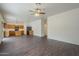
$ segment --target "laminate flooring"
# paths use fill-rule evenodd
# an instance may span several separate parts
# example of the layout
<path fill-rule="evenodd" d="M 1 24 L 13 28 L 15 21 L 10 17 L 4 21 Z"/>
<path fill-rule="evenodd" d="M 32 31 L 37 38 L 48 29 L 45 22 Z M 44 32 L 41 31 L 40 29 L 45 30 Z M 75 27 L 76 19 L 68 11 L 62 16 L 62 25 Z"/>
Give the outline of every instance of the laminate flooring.
<path fill-rule="evenodd" d="M 44 37 L 30 36 L 22 36 L 20 37 L 11 37 L 5 38 L 4 37 L 3 42 L 0 46 L 0 56 L 79 56 L 79 45 L 76 45 L 63 42 L 51 39 L 44 38 Z"/>

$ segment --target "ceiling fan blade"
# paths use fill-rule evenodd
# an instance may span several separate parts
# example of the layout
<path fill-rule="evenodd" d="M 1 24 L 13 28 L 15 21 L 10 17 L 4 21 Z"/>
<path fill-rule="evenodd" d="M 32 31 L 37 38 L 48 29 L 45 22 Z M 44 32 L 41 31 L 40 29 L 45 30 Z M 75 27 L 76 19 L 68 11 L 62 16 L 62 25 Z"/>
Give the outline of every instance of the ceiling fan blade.
<path fill-rule="evenodd" d="M 43 11 L 39 12 L 42 14 L 46 14 L 47 13 Z"/>
<path fill-rule="evenodd" d="M 28 10 L 31 12 L 36 12 L 33 10 Z"/>
<path fill-rule="evenodd" d="M 33 13 L 35 12 L 32 12 L 28 14 L 32 15 L 35 14 Z"/>

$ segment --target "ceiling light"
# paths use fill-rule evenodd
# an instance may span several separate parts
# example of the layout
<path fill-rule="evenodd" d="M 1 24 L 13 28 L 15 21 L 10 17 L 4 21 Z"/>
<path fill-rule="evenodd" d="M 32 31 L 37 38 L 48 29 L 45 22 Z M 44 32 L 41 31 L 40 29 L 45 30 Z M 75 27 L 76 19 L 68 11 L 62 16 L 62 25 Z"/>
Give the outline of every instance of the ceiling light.
<path fill-rule="evenodd" d="M 40 14 L 38 13 L 33 14 L 36 16 L 40 16 Z"/>
<path fill-rule="evenodd" d="M 36 3 L 36 8 L 34 10 L 30 10 L 31 14 L 35 16 L 40 16 L 45 15 L 45 9 L 43 9 L 40 3 Z"/>

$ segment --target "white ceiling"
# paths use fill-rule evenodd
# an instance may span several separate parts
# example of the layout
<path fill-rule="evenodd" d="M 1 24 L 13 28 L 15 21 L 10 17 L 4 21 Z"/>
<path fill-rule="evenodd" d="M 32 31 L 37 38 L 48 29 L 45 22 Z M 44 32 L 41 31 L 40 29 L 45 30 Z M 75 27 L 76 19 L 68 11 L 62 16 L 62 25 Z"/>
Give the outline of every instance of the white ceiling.
<path fill-rule="evenodd" d="M 3 10 L 8 12 L 11 14 L 5 14 L 5 16 L 7 20 L 7 21 L 12 22 L 27 22 L 25 23 L 32 21 L 40 19 L 38 18 L 40 17 L 36 17 L 32 15 L 31 16 L 29 10 L 31 10 L 35 8 L 36 7 L 34 3 L 2 3 L 4 4 L 0 4 L 2 6 Z M 79 4 L 77 3 L 42 3 L 42 7 L 44 7 L 46 12 L 46 14 L 48 17 L 52 15 L 58 14 L 64 12 L 77 8 L 79 8 Z"/>

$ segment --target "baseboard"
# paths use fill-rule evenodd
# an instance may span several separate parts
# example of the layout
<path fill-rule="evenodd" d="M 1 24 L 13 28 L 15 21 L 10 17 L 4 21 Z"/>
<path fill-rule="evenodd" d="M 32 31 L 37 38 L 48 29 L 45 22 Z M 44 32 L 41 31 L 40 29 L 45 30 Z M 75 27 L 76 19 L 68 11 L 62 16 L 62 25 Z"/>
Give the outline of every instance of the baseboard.
<path fill-rule="evenodd" d="M 73 42 L 62 40 L 54 39 L 50 37 L 46 37 L 49 39 L 50 39 L 62 42 L 71 44 L 78 45 L 79 45 L 79 44 Z"/>
<path fill-rule="evenodd" d="M 41 35 L 35 34 L 34 35 L 34 36 L 38 36 L 41 37 Z"/>

